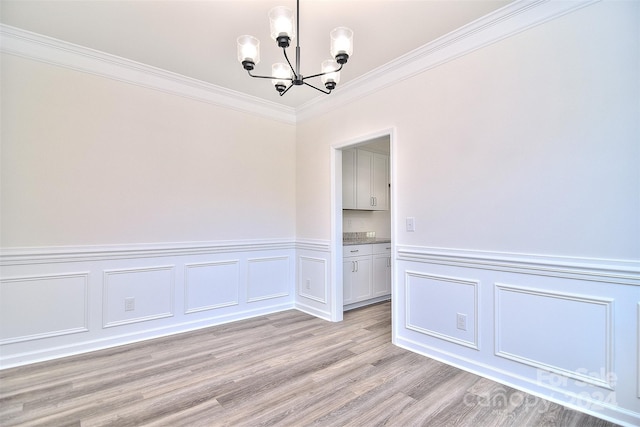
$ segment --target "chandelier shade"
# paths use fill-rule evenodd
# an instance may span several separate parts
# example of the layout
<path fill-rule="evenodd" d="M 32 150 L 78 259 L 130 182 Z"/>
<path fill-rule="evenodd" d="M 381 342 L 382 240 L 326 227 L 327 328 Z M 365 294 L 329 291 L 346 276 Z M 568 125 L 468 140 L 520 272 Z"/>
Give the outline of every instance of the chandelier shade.
<path fill-rule="evenodd" d="M 238 54 L 238 60 L 246 67 L 245 63 L 251 63 L 253 68 L 260 60 L 260 41 L 256 38 L 252 36 L 248 35 L 243 35 L 238 38 L 237 42 L 238 46 L 237 50 Z"/>
<path fill-rule="evenodd" d="M 352 55 L 353 47 L 353 31 L 345 27 L 339 27 L 330 32 L 331 45 L 330 50 L 331 55 L 335 58 L 338 63 L 346 63 L 347 59 Z"/>
<path fill-rule="evenodd" d="M 333 58 L 322 62 L 320 73 L 304 76 L 300 73 L 300 61 L 299 0 L 296 0 L 296 18 L 290 9 L 280 6 L 272 8 L 269 12 L 270 36 L 282 50 L 286 63 L 273 63 L 271 76 L 251 74 L 260 59 L 260 41 L 253 36 L 244 35 L 237 38 L 237 56 L 243 67 L 251 77 L 271 80 L 280 96 L 284 95 L 293 86 L 306 85 L 326 94 L 330 94 L 336 87 L 340 80 L 340 72 L 353 52 L 353 31 L 345 27 L 338 27 L 330 32 L 330 53 Z M 291 62 L 286 51 L 297 34 L 297 40 L 295 50 L 295 68 Z M 305 80 L 320 77 L 325 89 L 322 89 L 311 84 Z"/>
<path fill-rule="evenodd" d="M 336 71 L 341 67 L 336 61 L 332 60 L 324 60 L 321 67 L 322 71 L 321 80 L 325 87 L 332 89 L 339 83 L 340 77 L 340 72 Z"/>
<path fill-rule="evenodd" d="M 295 30 L 293 12 L 285 7 L 279 6 L 271 9 L 269 13 L 270 27 L 270 33 L 273 40 L 278 42 L 279 47 L 288 47 L 289 43 L 295 36 Z M 286 46 L 281 45 L 285 43 L 284 38 L 286 38 Z"/>

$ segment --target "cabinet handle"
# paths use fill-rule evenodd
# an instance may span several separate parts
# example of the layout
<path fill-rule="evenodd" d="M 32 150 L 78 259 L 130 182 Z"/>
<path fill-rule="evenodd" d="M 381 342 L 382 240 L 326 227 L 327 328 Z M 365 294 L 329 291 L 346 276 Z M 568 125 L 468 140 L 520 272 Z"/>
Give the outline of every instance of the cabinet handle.
<path fill-rule="evenodd" d="M 355 261 L 352 261 L 352 272 L 353 272 L 357 271 L 355 269 Z"/>
<path fill-rule="evenodd" d="M 392 248 L 390 247 L 386 247 L 387 250 L 390 250 Z"/>
<path fill-rule="evenodd" d="M 349 252 L 354 253 L 356 253 L 360 251 L 358 250 L 352 250 Z"/>
<path fill-rule="evenodd" d="M 355 272 L 358 272 L 359 267 L 358 265 L 358 261 L 355 261 L 355 268 L 356 266 Z"/>

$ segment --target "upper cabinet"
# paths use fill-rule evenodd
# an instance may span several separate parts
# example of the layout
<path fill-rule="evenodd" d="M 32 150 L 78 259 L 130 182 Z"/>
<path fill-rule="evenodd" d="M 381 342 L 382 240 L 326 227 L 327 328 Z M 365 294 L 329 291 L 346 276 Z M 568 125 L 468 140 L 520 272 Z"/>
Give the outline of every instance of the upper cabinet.
<path fill-rule="evenodd" d="M 343 172 L 342 176 L 343 186 L 343 209 L 376 210 L 389 210 L 389 156 L 362 149 L 348 149 L 343 151 Z"/>

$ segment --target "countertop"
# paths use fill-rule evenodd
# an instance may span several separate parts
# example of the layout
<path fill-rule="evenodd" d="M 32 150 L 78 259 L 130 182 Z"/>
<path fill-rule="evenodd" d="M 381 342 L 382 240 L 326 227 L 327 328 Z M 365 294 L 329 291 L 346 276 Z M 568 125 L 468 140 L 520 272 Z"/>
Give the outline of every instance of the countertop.
<path fill-rule="evenodd" d="M 391 243 L 391 239 L 389 238 L 368 238 L 364 239 L 348 240 L 343 240 L 343 246 L 359 245 L 364 244 L 390 243 Z"/>

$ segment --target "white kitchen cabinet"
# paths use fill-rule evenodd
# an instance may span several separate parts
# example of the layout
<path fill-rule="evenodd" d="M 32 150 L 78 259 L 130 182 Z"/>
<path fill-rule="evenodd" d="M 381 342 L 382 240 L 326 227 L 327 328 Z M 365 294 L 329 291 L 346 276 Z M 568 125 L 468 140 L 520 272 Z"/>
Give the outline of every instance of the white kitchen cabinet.
<path fill-rule="evenodd" d="M 372 296 L 375 297 L 383 296 L 391 294 L 391 246 L 388 242 L 387 244 L 377 244 L 373 245 L 372 252 L 373 252 L 372 259 L 373 272 L 372 273 Z"/>
<path fill-rule="evenodd" d="M 347 149 L 342 151 L 342 178 L 343 188 L 342 197 L 343 209 L 356 209 L 357 204 L 356 201 L 356 149 Z"/>
<path fill-rule="evenodd" d="M 384 244 L 368 244 L 343 246 L 343 305 L 348 305 L 377 298 L 385 297 L 391 294 L 391 243 Z"/>
<path fill-rule="evenodd" d="M 365 300 L 371 298 L 372 290 L 372 270 L 371 245 L 353 245 L 343 247 L 343 304 L 349 304 Z"/>
<path fill-rule="evenodd" d="M 349 149 L 343 151 L 343 209 L 376 210 L 389 210 L 389 155 L 382 154 L 360 149 Z"/>

